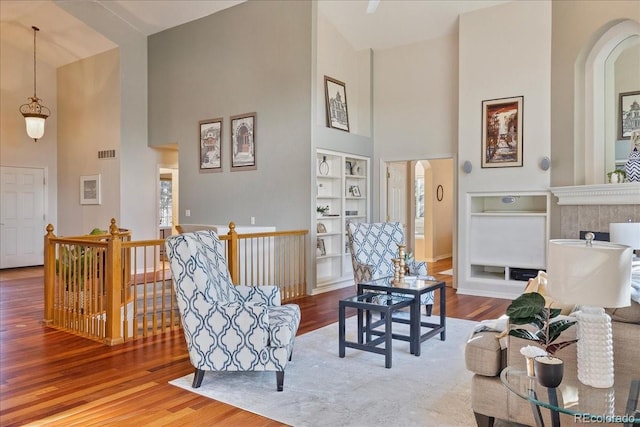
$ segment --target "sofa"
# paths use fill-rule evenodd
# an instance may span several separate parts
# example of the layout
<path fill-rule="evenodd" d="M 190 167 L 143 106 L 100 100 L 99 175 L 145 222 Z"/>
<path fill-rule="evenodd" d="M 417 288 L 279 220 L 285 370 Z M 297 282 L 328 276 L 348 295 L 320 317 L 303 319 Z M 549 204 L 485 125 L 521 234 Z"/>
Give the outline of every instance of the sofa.
<path fill-rule="evenodd" d="M 478 426 L 493 426 L 495 419 L 504 420 L 523 425 L 534 426 L 535 422 L 531 404 L 508 390 L 500 381 L 500 373 L 508 365 L 525 371 L 525 357 L 519 352 L 523 346 L 531 345 L 531 341 L 526 341 L 500 332 L 501 327 L 494 327 L 501 322 L 489 322 L 493 327 L 484 328 L 476 327 L 465 345 L 465 358 L 466 368 L 473 373 L 471 384 L 471 402 Z M 616 380 L 628 382 L 632 379 L 640 379 L 640 303 L 631 300 L 631 306 L 617 309 L 606 309 L 612 320 L 614 356 L 614 369 Z M 577 365 L 576 345 L 571 345 L 562 349 L 555 354 L 564 361 L 566 373 L 575 372 Z M 574 420 L 573 416 L 560 414 L 561 426 L 584 425 Z M 558 341 L 570 340 L 575 338 L 577 330 L 575 326 L 564 331 Z M 551 425 L 549 410 L 541 409 L 545 425 Z M 558 388 L 559 400 L 563 400 L 563 384 Z M 504 319 L 506 325 L 509 319 Z"/>

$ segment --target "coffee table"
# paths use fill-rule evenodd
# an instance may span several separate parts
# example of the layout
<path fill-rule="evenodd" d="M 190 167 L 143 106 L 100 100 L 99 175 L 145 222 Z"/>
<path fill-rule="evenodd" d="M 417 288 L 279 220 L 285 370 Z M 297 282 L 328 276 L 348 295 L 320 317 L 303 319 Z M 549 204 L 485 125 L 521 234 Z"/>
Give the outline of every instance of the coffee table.
<path fill-rule="evenodd" d="M 640 411 L 638 407 L 638 400 L 640 392 L 640 379 L 634 378 L 627 375 L 616 375 L 614 386 L 606 389 L 587 386 L 579 383 L 575 370 L 565 366 L 565 371 L 561 385 L 557 388 L 546 388 L 537 383 L 535 377 L 528 377 L 526 371 L 511 367 L 504 368 L 500 376 L 501 380 L 508 390 L 531 404 L 535 421 L 537 427 L 545 427 L 540 407 L 550 409 L 552 427 L 560 427 L 560 414 L 569 414 L 577 424 L 592 424 L 613 423 L 627 427 L 640 425 Z"/>
<path fill-rule="evenodd" d="M 392 320 L 401 323 L 406 323 L 410 324 L 410 332 L 409 336 L 396 334 L 392 338 L 408 341 L 410 342 L 410 352 L 416 356 L 420 356 L 421 343 L 427 339 L 439 334 L 442 341 L 446 340 L 446 302 L 445 281 L 430 280 L 430 278 L 418 276 L 408 276 L 403 283 L 393 284 L 393 277 L 385 277 L 362 283 L 357 284 L 358 294 L 374 291 L 397 295 L 398 294 L 412 298 L 412 308 L 410 313 L 409 320 L 397 317 Z M 432 291 L 438 291 L 439 301 L 439 323 L 434 323 L 422 321 L 420 306 L 421 308 L 420 298 L 422 295 Z M 428 328 L 428 331 L 422 334 L 422 327 Z"/>
<path fill-rule="evenodd" d="M 385 355 L 385 368 L 392 368 L 392 317 L 393 313 L 403 308 L 412 307 L 412 299 L 407 297 L 376 293 L 366 293 L 347 298 L 339 301 L 339 357 L 344 358 L 346 347 Z M 346 341 L 345 311 L 347 307 L 357 308 L 357 342 Z M 372 322 L 371 312 L 379 312 L 385 320 L 383 324 L 385 329 L 381 331 L 374 329 L 380 326 L 380 322 Z M 384 342 L 384 348 L 377 347 Z"/>

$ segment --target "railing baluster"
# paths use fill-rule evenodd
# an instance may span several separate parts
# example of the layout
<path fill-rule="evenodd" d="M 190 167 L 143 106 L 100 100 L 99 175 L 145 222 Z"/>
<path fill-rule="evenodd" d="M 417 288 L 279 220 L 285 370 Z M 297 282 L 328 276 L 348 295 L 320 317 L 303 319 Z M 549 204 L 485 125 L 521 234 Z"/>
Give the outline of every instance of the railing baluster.
<path fill-rule="evenodd" d="M 112 219 L 109 235 L 81 236 L 65 238 L 56 237 L 50 225 L 44 238 L 45 250 L 45 297 L 44 320 L 48 325 L 112 345 L 180 328 L 180 320 L 173 282 L 167 263 L 159 259 L 164 240 L 131 241 L 129 231 L 119 229 Z M 250 286 L 279 285 L 283 300 L 304 296 L 306 289 L 306 230 L 237 235 L 234 224 L 230 222 L 228 234 L 221 236 L 233 283 Z"/>

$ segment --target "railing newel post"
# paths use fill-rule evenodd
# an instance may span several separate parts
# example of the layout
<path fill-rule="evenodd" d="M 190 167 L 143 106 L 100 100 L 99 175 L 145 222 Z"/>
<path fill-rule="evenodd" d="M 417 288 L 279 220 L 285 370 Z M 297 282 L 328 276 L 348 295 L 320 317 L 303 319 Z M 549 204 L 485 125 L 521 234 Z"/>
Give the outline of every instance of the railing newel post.
<path fill-rule="evenodd" d="M 230 237 L 228 244 L 228 261 L 231 278 L 233 283 L 237 285 L 239 281 L 239 277 L 238 240 L 238 235 L 235 230 L 236 226 L 234 222 L 230 222 L 228 234 Z"/>
<path fill-rule="evenodd" d="M 46 234 L 44 237 L 44 285 L 45 289 L 44 296 L 44 315 L 43 324 L 48 325 L 52 324 L 54 315 L 54 303 L 55 281 L 55 244 L 51 244 L 51 239 L 55 237 L 53 224 L 48 224 L 46 228 Z"/>
<path fill-rule="evenodd" d="M 115 219 L 112 218 L 109 231 L 111 235 L 108 241 L 107 248 L 106 288 L 106 326 L 105 343 L 108 345 L 115 345 L 123 343 L 122 330 L 121 308 L 122 300 L 121 296 L 122 282 L 122 242 Z"/>

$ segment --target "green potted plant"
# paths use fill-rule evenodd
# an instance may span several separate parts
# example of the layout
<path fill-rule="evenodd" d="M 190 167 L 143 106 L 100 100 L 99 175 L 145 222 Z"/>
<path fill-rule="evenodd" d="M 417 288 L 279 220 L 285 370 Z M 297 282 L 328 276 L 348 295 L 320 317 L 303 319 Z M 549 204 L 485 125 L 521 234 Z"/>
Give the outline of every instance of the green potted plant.
<path fill-rule="evenodd" d="M 544 297 L 536 292 L 522 294 L 516 298 L 507 309 L 506 313 L 509 318 L 510 326 L 509 335 L 534 342 L 543 349 L 546 354 L 533 357 L 535 375 L 540 383 L 547 387 L 557 387 L 562 380 L 563 368 L 562 360 L 554 356 L 557 351 L 578 341 L 575 339 L 556 343 L 562 332 L 577 322 L 572 319 L 554 319 L 560 315 L 561 309 L 557 308 L 547 307 Z M 513 325 L 531 325 L 535 328 L 525 328 L 513 327 Z"/>
<path fill-rule="evenodd" d="M 615 170 L 607 173 L 609 183 L 621 183 L 625 181 L 626 177 L 626 173 L 625 171 L 620 169 Z"/>
<path fill-rule="evenodd" d="M 95 251 L 80 244 L 67 244 L 65 245 L 60 245 L 59 255 L 56 261 L 56 275 L 63 280 L 69 304 L 73 305 L 77 297 L 81 309 L 84 309 L 84 290 L 85 284 L 88 279 L 86 267 L 94 262 Z M 98 228 L 94 228 L 88 235 L 100 235 L 107 234 L 107 230 L 102 230 Z"/>
<path fill-rule="evenodd" d="M 317 206 L 317 212 L 319 216 L 323 216 L 327 214 L 330 209 L 331 208 L 327 205 L 323 206 Z"/>

